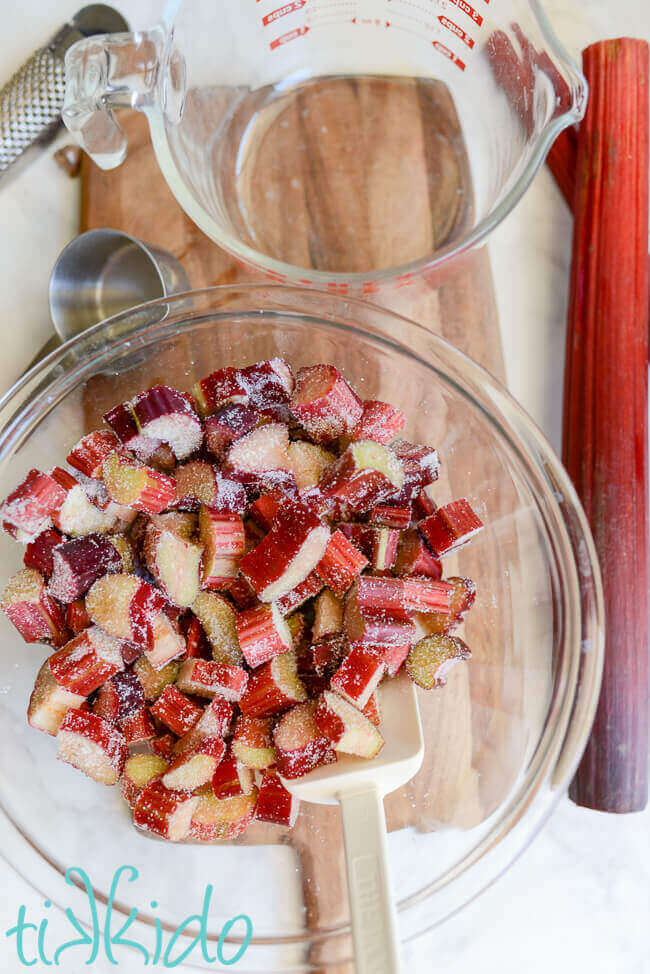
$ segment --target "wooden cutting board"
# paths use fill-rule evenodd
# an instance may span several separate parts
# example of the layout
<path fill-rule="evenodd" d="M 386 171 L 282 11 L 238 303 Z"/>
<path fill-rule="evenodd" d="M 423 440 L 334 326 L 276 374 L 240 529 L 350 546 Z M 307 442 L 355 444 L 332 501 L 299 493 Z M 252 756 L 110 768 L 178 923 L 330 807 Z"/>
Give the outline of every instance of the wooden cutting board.
<path fill-rule="evenodd" d="M 172 252 L 183 263 L 193 288 L 265 279 L 240 264 L 201 233 L 176 203 L 155 162 L 144 116 L 129 112 L 119 115 L 129 139 L 128 157 L 122 166 L 110 172 L 101 171 L 85 156 L 82 164 L 81 231 L 102 226 L 117 228 Z M 389 829 L 413 826 L 427 832 L 442 823 L 468 827 L 481 820 L 493 805 L 494 797 L 481 791 L 480 754 L 475 753 L 475 739 L 488 740 L 495 749 L 500 729 L 487 727 L 496 702 L 492 682 L 482 680 L 480 664 L 474 673 L 465 667 L 445 690 L 444 705 L 425 729 L 426 736 L 440 745 L 426 753 L 425 766 L 415 782 L 387 800 Z M 499 378 L 504 379 L 503 357 L 488 255 L 485 249 L 473 252 L 441 287 L 424 277 L 407 287 L 372 295 L 372 300 L 414 319 L 457 346 Z M 346 919 L 347 911 L 340 824 L 337 809 L 318 809 L 322 840 L 315 842 L 313 829 L 302 830 L 300 818 L 291 840 L 300 854 L 307 928 L 328 927 Z M 373 188 L 377 217 L 373 222 L 375 241 L 380 227 L 382 256 L 390 258 L 391 238 L 380 185 Z M 391 113 L 382 100 L 381 111 L 374 114 L 373 138 L 387 159 L 391 150 Z M 482 636 L 474 655 L 477 663 L 489 666 L 499 663 L 504 651 Z M 411 113 L 419 126 L 422 102 L 416 89 L 401 95 L 402 101 L 392 111 Z M 429 233 L 437 218 L 434 212 L 414 213 L 411 233 Z M 87 400 L 95 404 L 87 422 L 96 422 L 97 400 L 101 395 L 101 377 L 97 377 L 97 385 Z M 434 794 L 435 812 L 425 816 L 418 809 L 418 800 L 426 792 L 429 805 Z M 441 110 L 456 118 L 443 89 L 438 104 L 426 110 Z M 338 125 L 343 111 L 358 111 L 355 101 L 348 106 L 329 106 Z M 257 841 L 276 842 L 272 828 L 258 832 Z M 486 481 L 499 479 L 488 469 L 476 473 Z M 459 787 L 465 796 L 461 816 L 456 806 Z M 485 565 L 476 567 L 484 585 L 489 586 Z M 364 119 L 352 117 L 351 124 L 362 127 Z M 467 803 L 467 793 L 475 794 L 475 804 Z M 364 117 L 373 116 L 365 102 Z M 319 963 L 318 953 L 313 953 L 311 963 Z M 286 157 L 287 145 L 276 148 Z M 456 192 L 452 182 L 444 191 Z M 482 701 L 479 707 L 473 706 L 473 698 Z M 486 570 L 499 571 L 498 565 Z"/>

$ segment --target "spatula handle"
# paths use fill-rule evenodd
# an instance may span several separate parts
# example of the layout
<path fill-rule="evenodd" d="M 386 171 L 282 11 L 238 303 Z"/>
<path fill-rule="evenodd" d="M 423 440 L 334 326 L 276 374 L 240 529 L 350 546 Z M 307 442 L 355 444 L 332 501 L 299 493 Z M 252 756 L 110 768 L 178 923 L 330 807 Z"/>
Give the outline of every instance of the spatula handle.
<path fill-rule="evenodd" d="M 356 974 L 400 974 L 399 941 L 396 910 L 389 879 L 387 835 L 383 801 L 375 787 L 340 796 L 344 834 L 355 956 Z"/>

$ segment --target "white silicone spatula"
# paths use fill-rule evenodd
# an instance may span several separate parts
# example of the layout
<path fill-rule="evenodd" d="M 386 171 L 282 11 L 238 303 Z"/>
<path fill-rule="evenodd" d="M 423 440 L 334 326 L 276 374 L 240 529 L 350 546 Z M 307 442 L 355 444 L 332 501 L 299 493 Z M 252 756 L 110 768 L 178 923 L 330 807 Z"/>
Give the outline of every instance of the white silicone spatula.
<path fill-rule="evenodd" d="M 355 954 L 356 974 L 397 974 L 401 971 L 396 909 L 390 886 L 387 851 L 387 836 L 383 800 L 387 794 L 407 783 L 418 771 L 423 761 L 424 745 L 415 687 L 405 673 L 384 682 L 378 690 L 382 720 L 380 730 L 386 741 L 377 757 L 370 761 L 341 754 L 336 764 L 323 766 L 298 779 L 283 779 L 285 786 L 301 800 L 323 804 L 341 803 L 348 881 Z"/>

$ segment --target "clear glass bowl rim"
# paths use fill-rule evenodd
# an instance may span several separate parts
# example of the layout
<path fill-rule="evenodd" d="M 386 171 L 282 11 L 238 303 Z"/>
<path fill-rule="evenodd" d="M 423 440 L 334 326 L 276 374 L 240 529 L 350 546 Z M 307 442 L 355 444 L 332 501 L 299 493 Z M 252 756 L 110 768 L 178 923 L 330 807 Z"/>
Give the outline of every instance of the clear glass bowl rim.
<path fill-rule="evenodd" d="M 532 478 L 536 497 L 540 490 L 557 532 L 552 538 L 561 562 L 567 621 L 563 646 L 558 647 L 561 664 L 560 688 L 551 705 L 546 725 L 524 783 L 505 809 L 498 809 L 492 828 L 460 862 L 424 889 L 397 904 L 400 911 L 407 910 L 470 872 L 470 882 L 463 883 L 463 901 L 412 936 L 419 937 L 461 909 L 492 884 L 525 849 L 547 819 L 572 778 L 587 741 L 597 706 L 604 655 L 604 608 L 599 564 L 587 520 L 569 477 L 543 433 L 507 390 L 488 372 L 453 345 L 416 322 L 366 301 L 279 284 L 235 284 L 197 290 L 149 302 L 109 318 L 61 346 L 16 382 L 0 401 L 0 460 L 78 383 L 98 370 L 128 341 L 129 349 L 145 348 L 188 331 L 199 321 L 253 314 L 258 317 L 288 315 L 350 330 L 422 362 L 476 406 L 523 463 Z M 66 885 L 59 869 L 47 861 L 0 807 L 0 854 L 28 882 L 56 904 L 55 892 L 70 905 L 86 903 L 77 887 Z M 349 934 L 348 924 L 293 936 L 252 938 L 251 946 L 312 943 Z M 585 623 L 581 609 L 579 575 L 590 580 L 594 590 L 586 621 L 593 640 L 586 653 L 580 637 Z M 429 343 L 438 363 L 429 362 L 412 352 L 405 341 L 410 331 L 415 338 Z M 228 298 L 239 294 L 247 296 L 246 308 L 228 309 Z M 400 341 L 390 337 L 397 323 L 401 329 Z M 183 308 L 188 299 L 202 307 Z M 229 936 L 224 942 L 238 944 L 242 940 Z M 501 847 L 501 857 L 493 857 L 494 847 Z M 98 908 L 106 900 L 97 892 Z M 143 915 L 135 923 L 151 924 Z M 372 328 L 361 323 L 372 318 Z"/>
<path fill-rule="evenodd" d="M 587 81 L 556 35 L 539 0 L 527 0 L 529 6 L 553 58 L 562 69 L 570 90 L 571 104 L 567 111 L 551 119 L 539 133 L 526 166 L 503 200 L 467 233 L 433 254 L 408 263 L 380 270 L 349 273 L 322 271 L 289 264 L 271 257 L 249 246 L 222 228 L 196 201 L 179 175 L 168 144 L 162 112 L 159 106 L 142 106 L 149 124 L 153 148 L 160 168 L 172 192 L 183 209 L 207 236 L 243 262 L 259 269 L 278 282 L 296 283 L 318 289 L 330 284 L 360 289 L 366 284 L 382 286 L 426 272 L 438 271 L 477 246 L 502 222 L 523 196 L 541 167 L 552 144 L 564 129 L 579 122 L 583 118 L 588 92 Z M 165 12 L 163 23 L 168 31 L 172 31 L 174 17 L 181 0 L 173 0 Z"/>

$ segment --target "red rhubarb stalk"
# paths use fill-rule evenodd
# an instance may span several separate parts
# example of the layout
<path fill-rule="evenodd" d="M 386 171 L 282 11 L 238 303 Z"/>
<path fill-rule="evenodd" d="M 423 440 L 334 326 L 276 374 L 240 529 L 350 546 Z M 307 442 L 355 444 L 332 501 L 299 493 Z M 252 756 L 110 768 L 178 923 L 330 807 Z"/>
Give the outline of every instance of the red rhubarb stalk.
<path fill-rule="evenodd" d="M 648 784 L 648 560 L 647 525 L 648 182 L 648 43 L 639 40 L 619 39 L 597 43 L 584 50 L 583 66 L 591 91 L 588 109 L 578 135 L 577 183 L 574 201 L 575 217 L 567 339 L 563 459 L 577 489 L 590 522 L 602 566 L 607 626 L 603 686 L 591 736 L 570 793 L 576 804 L 608 812 L 630 812 L 646 807 Z"/>

